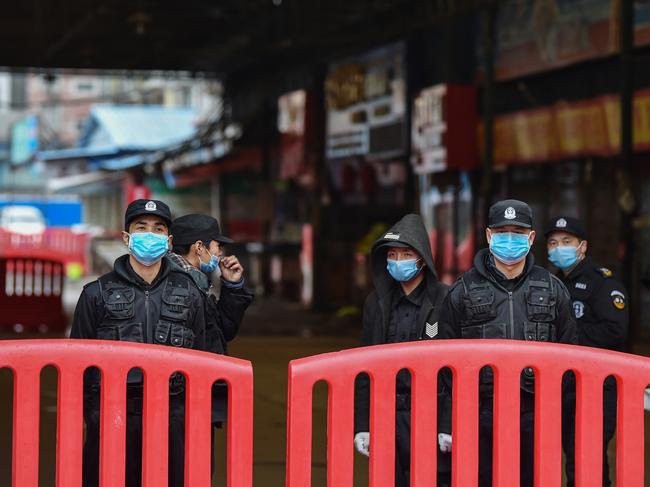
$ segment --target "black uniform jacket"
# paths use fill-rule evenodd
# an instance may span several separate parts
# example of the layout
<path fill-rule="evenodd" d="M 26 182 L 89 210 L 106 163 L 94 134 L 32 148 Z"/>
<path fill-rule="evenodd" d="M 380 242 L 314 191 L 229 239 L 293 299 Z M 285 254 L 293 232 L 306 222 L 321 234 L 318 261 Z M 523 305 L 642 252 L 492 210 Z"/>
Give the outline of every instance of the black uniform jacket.
<path fill-rule="evenodd" d="M 627 293 L 620 281 L 613 274 L 609 269 L 597 265 L 587 256 L 565 277 L 562 273 L 558 274 L 565 284 L 570 294 L 577 324 L 578 334 L 578 343 L 582 345 L 613 350 L 622 350 L 626 339 L 629 317 Z"/>
<path fill-rule="evenodd" d="M 439 282 L 435 273 L 429 238 L 419 215 L 406 215 L 381 238 L 375 242 L 371 251 L 370 261 L 374 286 L 375 288 L 366 299 L 363 312 L 363 325 L 361 341 L 362 346 L 388 343 L 388 330 L 391 311 L 395 298 L 400 296 L 399 285 L 387 272 L 387 248 L 381 244 L 395 242 L 406 243 L 415 249 L 422 257 L 426 265 L 424 269 L 426 287 L 419 313 L 413 318 L 409 341 L 437 338 L 438 314 L 441 303 L 447 292 L 447 286 Z M 369 431 L 369 379 L 365 374 L 357 379 L 355 405 L 355 432 Z M 397 383 L 398 393 L 408 394 L 410 390 L 410 381 L 407 377 L 399 376 Z M 441 417 L 448 408 L 438 407 Z M 445 417 L 441 421 L 448 422 Z"/>

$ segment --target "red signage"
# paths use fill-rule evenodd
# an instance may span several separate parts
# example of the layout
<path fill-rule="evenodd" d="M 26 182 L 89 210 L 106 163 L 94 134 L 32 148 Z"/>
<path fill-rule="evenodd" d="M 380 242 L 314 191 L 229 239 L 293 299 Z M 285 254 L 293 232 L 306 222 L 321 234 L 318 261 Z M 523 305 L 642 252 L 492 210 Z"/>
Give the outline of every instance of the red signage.
<path fill-rule="evenodd" d="M 445 171 L 450 169 L 467 170 L 475 167 L 478 159 L 475 140 L 469 134 L 475 133 L 477 124 L 475 88 L 471 86 L 441 84 L 421 91 L 414 102 L 412 130 L 412 151 L 411 162 L 414 170 L 418 175 Z"/>
<path fill-rule="evenodd" d="M 499 165 L 518 163 L 540 162 L 585 156 L 608 157 L 616 155 L 620 149 L 620 102 L 616 96 L 605 96 L 594 99 L 571 103 L 562 102 L 545 108 L 518 112 L 498 117 L 495 121 L 495 162 Z M 634 99 L 634 146 L 637 151 L 650 150 L 650 89 L 636 91 Z M 482 126 L 479 132 L 479 140 L 483 137 Z"/>

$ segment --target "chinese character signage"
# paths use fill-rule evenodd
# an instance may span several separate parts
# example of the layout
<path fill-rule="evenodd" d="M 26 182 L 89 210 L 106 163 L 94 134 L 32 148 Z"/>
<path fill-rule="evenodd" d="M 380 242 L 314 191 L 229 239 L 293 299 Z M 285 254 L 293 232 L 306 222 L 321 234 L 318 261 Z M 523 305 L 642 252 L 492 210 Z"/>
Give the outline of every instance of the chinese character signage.
<path fill-rule="evenodd" d="M 477 141 L 475 136 L 477 121 L 475 89 L 471 86 L 450 85 L 442 84 L 421 91 L 414 102 L 411 140 L 412 144 L 411 162 L 415 173 L 426 174 L 445 171 L 449 169 L 471 169 L 477 164 Z"/>
<path fill-rule="evenodd" d="M 405 113 L 406 93 L 404 70 L 404 51 L 402 43 L 372 51 L 362 56 L 346 60 L 331 66 L 326 80 L 327 128 L 327 159 L 333 159 L 345 157 L 370 155 L 382 158 L 389 158 L 402 155 L 405 150 Z"/>

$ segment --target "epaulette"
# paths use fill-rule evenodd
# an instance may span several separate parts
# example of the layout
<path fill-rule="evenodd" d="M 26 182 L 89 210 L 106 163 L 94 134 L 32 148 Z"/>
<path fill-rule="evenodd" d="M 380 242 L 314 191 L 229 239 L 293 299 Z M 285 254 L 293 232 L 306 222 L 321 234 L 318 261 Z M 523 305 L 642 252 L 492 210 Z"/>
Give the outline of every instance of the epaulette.
<path fill-rule="evenodd" d="M 606 278 L 610 278 L 613 277 L 613 273 L 610 269 L 603 267 L 602 267 L 597 270 Z"/>

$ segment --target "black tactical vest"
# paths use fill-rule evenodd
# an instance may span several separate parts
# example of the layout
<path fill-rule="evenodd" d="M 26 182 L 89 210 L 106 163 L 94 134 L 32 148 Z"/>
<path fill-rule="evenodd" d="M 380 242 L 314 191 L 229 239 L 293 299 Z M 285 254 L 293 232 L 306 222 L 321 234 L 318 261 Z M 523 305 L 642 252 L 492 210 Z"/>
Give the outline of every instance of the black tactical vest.
<path fill-rule="evenodd" d="M 550 273 L 539 267 L 534 267 L 522 283 L 511 292 L 484 277 L 474 269 L 461 278 L 463 289 L 463 314 L 461 324 L 461 333 L 463 338 L 502 338 L 549 342 L 556 341 L 556 286 Z"/>
<path fill-rule="evenodd" d="M 111 280 L 111 274 L 98 278 L 104 307 L 104 316 L 97 330 L 97 338 L 101 339 L 160 344 L 188 348 L 192 348 L 194 341 L 194 333 L 188 322 L 190 315 L 190 284 L 187 278 L 183 278 L 171 272 L 163 281 L 150 290 L 142 290 L 119 280 Z"/>

